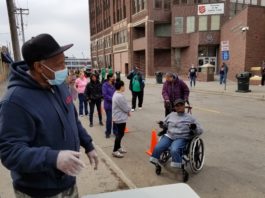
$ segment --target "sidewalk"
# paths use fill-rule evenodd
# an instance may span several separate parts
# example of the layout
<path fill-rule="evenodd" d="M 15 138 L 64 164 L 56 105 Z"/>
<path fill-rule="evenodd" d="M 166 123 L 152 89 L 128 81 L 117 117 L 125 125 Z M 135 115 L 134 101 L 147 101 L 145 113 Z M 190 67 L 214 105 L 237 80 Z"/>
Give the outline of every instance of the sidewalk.
<path fill-rule="evenodd" d="M 88 158 L 85 155 L 83 150 L 81 150 L 82 155 L 81 158 L 86 163 L 87 168 L 82 171 L 77 178 L 77 184 L 80 197 L 90 194 L 94 194 L 106 192 L 110 192 L 125 189 L 132 188 L 136 188 L 127 179 L 122 172 L 103 151 L 96 145 L 95 145 L 97 152 L 99 156 L 99 165 L 98 170 L 94 171 L 92 167 L 90 166 Z M 10 176 L 10 172 L 0 163 L 0 173 L 1 177 L 0 184 L 0 198 L 5 198 L 14 197 L 12 185 L 12 181 Z M 3 82 L 5 83 L 0 83 L 0 99 L 3 96 L 6 89 L 7 82 Z M 83 123 L 84 127 L 88 129 L 88 123 L 86 118 L 82 118 L 81 121 Z"/>
<path fill-rule="evenodd" d="M 239 97 L 243 97 L 257 99 L 265 100 L 265 87 L 254 85 L 250 85 L 249 90 L 250 88 L 251 92 L 241 93 L 243 92 L 236 92 L 237 88 L 237 82 L 229 81 L 228 80 L 226 87 L 226 91 L 224 85 L 220 85 L 218 80 L 214 80 L 216 81 L 207 82 L 203 82 L 197 81 L 195 87 L 190 88 L 191 92 L 196 92 L 205 93 L 234 96 Z M 146 84 L 156 85 L 160 85 L 162 88 L 162 84 L 156 84 L 156 79 L 154 78 L 146 78 Z M 189 81 L 184 79 L 184 80 L 189 87 Z M 164 83 L 164 78 L 163 81 Z"/>

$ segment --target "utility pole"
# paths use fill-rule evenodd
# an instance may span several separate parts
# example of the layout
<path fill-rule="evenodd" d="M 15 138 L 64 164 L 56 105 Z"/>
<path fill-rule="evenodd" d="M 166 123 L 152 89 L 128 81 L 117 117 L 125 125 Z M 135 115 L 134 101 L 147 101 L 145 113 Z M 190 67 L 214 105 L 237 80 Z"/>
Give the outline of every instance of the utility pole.
<path fill-rule="evenodd" d="M 25 37 L 24 28 L 23 15 L 28 15 L 29 13 L 29 9 L 26 9 L 18 8 L 16 9 L 15 10 L 15 14 L 19 14 L 20 16 L 20 20 L 22 35 L 22 39 L 24 45 L 25 42 Z"/>
<path fill-rule="evenodd" d="M 6 0 L 7 9 L 8 11 L 9 23 L 11 35 L 12 43 L 13 52 L 14 56 L 14 60 L 17 61 L 21 60 L 20 50 L 18 36 L 17 31 L 17 27 L 14 12 L 15 12 L 15 8 L 13 0 Z"/>

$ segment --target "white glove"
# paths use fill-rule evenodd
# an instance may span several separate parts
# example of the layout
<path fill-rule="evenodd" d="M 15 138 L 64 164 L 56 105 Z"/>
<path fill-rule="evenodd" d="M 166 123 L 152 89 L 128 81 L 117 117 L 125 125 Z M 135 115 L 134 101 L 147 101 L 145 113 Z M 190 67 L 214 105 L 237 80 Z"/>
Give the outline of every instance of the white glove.
<path fill-rule="evenodd" d="M 95 164 L 94 165 L 94 170 L 97 170 L 99 161 L 98 158 L 97 151 L 96 153 L 95 149 L 87 153 L 87 155 L 89 159 L 91 165 Z"/>
<path fill-rule="evenodd" d="M 80 155 L 80 153 L 78 152 L 68 150 L 64 150 L 59 152 L 57 159 L 56 168 L 68 175 L 73 176 L 77 176 L 85 166 L 84 162 L 79 159 Z"/>

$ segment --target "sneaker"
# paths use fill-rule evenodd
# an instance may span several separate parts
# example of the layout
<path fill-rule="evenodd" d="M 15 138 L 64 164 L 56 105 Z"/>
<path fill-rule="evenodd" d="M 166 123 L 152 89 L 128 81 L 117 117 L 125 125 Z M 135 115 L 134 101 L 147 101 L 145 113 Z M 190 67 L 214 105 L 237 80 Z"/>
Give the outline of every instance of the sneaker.
<path fill-rule="evenodd" d="M 80 115 L 80 117 L 83 117 L 85 115 Z"/>
<path fill-rule="evenodd" d="M 139 110 L 142 110 L 142 107 L 139 107 Z"/>
<path fill-rule="evenodd" d="M 127 151 L 123 148 L 121 146 L 121 148 L 117 150 L 121 153 L 127 153 Z"/>
<path fill-rule="evenodd" d="M 94 124 L 90 123 L 89 127 L 93 127 L 93 125 Z"/>
<path fill-rule="evenodd" d="M 131 109 L 131 112 L 134 112 L 135 110 L 136 109 Z"/>
<path fill-rule="evenodd" d="M 104 126 L 104 125 L 102 121 L 99 122 L 100 126 Z"/>
<path fill-rule="evenodd" d="M 123 158 L 125 156 L 118 151 L 116 151 L 112 153 L 113 157 L 119 158 Z"/>

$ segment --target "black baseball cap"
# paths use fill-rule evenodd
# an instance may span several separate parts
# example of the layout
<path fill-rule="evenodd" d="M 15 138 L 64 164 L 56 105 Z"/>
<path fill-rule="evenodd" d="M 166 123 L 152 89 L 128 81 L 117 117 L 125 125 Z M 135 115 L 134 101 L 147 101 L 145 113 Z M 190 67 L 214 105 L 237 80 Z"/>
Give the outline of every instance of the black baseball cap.
<path fill-rule="evenodd" d="M 44 60 L 55 56 L 65 51 L 71 47 L 73 46 L 73 44 L 69 44 L 64 46 L 60 46 L 57 42 L 51 35 L 47 34 L 40 34 L 32 38 L 24 43 L 22 47 L 22 55 L 25 61 L 28 65 L 30 65 L 37 61 Z"/>
<path fill-rule="evenodd" d="M 174 103 L 174 106 L 178 105 L 176 104 L 181 104 L 185 105 L 185 100 L 181 99 L 177 99 Z"/>

